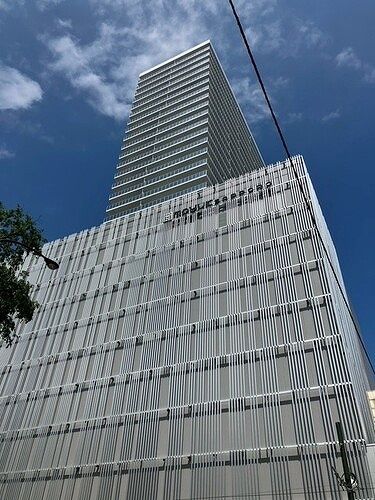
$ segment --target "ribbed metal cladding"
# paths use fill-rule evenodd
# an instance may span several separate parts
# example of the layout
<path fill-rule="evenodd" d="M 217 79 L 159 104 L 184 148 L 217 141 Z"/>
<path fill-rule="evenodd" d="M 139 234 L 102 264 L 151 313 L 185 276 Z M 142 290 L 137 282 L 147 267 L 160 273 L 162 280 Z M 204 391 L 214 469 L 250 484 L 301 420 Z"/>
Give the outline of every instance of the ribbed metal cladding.
<path fill-rule="evenodd" d="M 140 75 L 128 124 L 127 133 L 123 143 L 106 213 L 106 220 L 110 220 L 225 180 L 264 166 L 262 159 L 211 44 L 207 41 Z"/>
<path fill-rule="evenodd" d="M 0 499 L 20 500 L 57 498 L 63 500 L 243 498 L 346 499 L 330 468 L 342 469 L 334 422 L 342 421 L 350 466 L 361 484 L 356 498 L 374 498 L 365 446 L 374 441 L 374 428 L 366 394 L 369 389 L 361 349 L 288 162 L 283 162 L 227 181 L 48 244 L 43 251 L 62 265 L 55 275 L 38 260 L 27 260 L 36 299 L 42 304 L 32 322 L 18 329 L 19 339 L 11 349 L 0 348 Z M 294 160 L 338 272 L 337 257 L 301 156 Z"/>

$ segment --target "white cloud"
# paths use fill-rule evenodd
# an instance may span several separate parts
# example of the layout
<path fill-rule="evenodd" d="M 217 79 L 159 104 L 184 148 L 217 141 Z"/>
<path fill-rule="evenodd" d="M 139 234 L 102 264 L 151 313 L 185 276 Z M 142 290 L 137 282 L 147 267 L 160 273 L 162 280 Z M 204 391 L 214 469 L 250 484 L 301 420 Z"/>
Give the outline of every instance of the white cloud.
<path fill-rule="evenodd" d="M 276 88 L 284 88 L 288 86 L 289 84 L 289 79 L 282 76 L 280 76 L 272 80 L 272 86 Z"/>
<path fill-rule="evenodd" d="M 280 20 L 264 23 L 253 23 L 246 28 L 246 33 L 249 43 L 255 48 L 263 52 L 267 52 L 280 51 L 285 44 L 285 40 L 282 31 L 282 25 Z"/>
<path fill-rule="evenodd" d="M 246 0 L 237 0 L 235 3 L 236 10 L 243 21 L 247 23 L 253 21 L 255 17 L 260 18 L 274 13 L 278 3 L 278 0 L 254 0 L 250 1 Z"/>
<path fill-rule="evenodd" d="M 9 10 L 12 5 L 9 0 L 0 0 L 0 9 L 7 10 Z"/>
<path fill-rule="evenodd" d="M 91 43 L 84 43 L 70 35 L 43 38 L 49 49 L 52 56 L 50 68 L 67 78 L 70 84 L 80 92 L 89 104 L 102 114 L 120 120 L 125 119 L 128 114 L 138 76 L 140 72 L 208 38 L 209 31 L 201 14 L 202 10 L 212 13 L 218 8 L 217 3 L 208 1 L 200 10 L 192 8 L 196 1 L 178 0 L 171 11 L 171 5 L 167 6 L 160 0 L 156 0 L 151 5 L 146 2 L 135 2 L 131 0 L 126 3 L 127 23 L 118 28 L 114 21 L 101 23 L 98 36 Z M 99 9 L 119 7 L 122 2 L 118 0 L 108 5 L 104 2 L 100 4 Z M 186 16 L 190 19 L 183 21 Z"/>
<path fill-rule="evenodd" d="M 286 123 L 290 124 L 302 121 L 303 117 L 303 114 L 300 112 L 289 112 L 283 122 Z"/>
<path fill-rule="evenodd" d="M 126 96 L 122 89 L 117 87 L 114 82 L 109 82 L 104 75 L 99 73 L 96 63 L 98 58 L 101 56 L 99 49 L 92 44 L 91 46 L 81 47 L 78 42 L 74 40 L 68 35 L 48 41 L 48 46 L 54 57 L 54 61 L 51 65 L 52 69 L 62 73 L 66 76 L 73 87 L 85 92 L 88 102 L 102 114 L 118 119 L 123 119 L 128 111 L 128 106 L 126 103 Z M 103 54 L 107 51 L 104 42 L 101 48 Z"/>
<path fill-rule="evenodd" d="M 234 79 L 231 83 L 231 86 L 240 104 L 241 108 L 249 119 L 249 123 L 253 124 L 262 121 L 270 117 L 270 113 L 262 91 L 257 81 L 251 82 L 248 77 Z M 268 78 L 266 84 L 266 88 L 272 104 L 273 108 L 276 106 L 279 94 L 287 88 L 289 84 L 289 79 L 280 76 L 272 79 Z M 295 113 L 294 121 L 296 121 L 297 112 Z"/>
<path fill-rule="evenodd" d="M 30 107 L 33 103 L 42 99 L 42 90 L 39 84 L 16 69 L 4 65 L 0 65 L 0 110 L 11 109 L 25 109 Z"/>
<path fill-rule="evenodd" d="M 9 150 L 4 146 L 0 146 L 0 160 L 13 158 L 15 155 L 14 153 Z"/>
<path fill-rule="evenodd" d="M 24 5 L 26 0 L 0 0 L 0 9 L 9 10 L 12 8 L 25 6 Z M 67 0 L 34 0 L 34 2 L 37 8 L 42 11 L 46 9 L 54 6 Z"/>
<path fill-rule="evenodd" d="M 38 8 L 43 11 L 44 10 L 48 8 L 51 8 L 57 5 L 66 1 L 67 0 L 35 0 L 35 2 Z M 25 1 L 23 0 L 18 0 L 21 1 Z"/>
<path fill-rule="evenodd" d="M 232 82 L 232 88 L 242 108 L 248 117 L 251 123 L 256 123 L 268 118 L 270 114 L 261 89 L 257 83 L 251 83 L 248 78 L 241 78 L 243 79 L 238 79 Z"/>
<path fill-rule="evenodd" d="M 322 47 L 326 45 L 328 41 L 328 37 L 316 26 L 312 22 L 308 21 L 303 21 L 299 19 L 296 19 L 296 25 L 299 33 L 301 37 L 301 41 L 309 48 Z"/>
<path fill-rule="evenodd" d="M 259 52 L 268 53 L 275 52 L 281 57 L 297 57 L 307 49 L 322 48 L 328 43 L 328 37 L 312 22 L 307 20 L 303 20 L 296 16 L 289 10 L 285 13 L 285 8 L 280 6 L 278 0 L 260 0 L 254 1 L 242 0 L 237 3 L 237 10 L 248 38 L 249 44 Z"/>
<path fill-rule="evenodd" d="M 70 35 L 59 37 L 43 37 L 53 57 L 49 67 L 64 76 L 74 88 L 81 92 L 87 102 L 102 114 L 121 120 L 125 118 L 128 112 L 139 73 L 186 49 L 209 38 L 214 24 L 219 31 L 223 23 L 228 21 L 230 13 L 227 5 L 215 0 L 176 0 L 172 2 L 157 0 L 151 2 L 135 0 L 89 0 L 92 6 L 104 21 L 100 25 L 98 36 L 89 43 L 84 43 Z M 278 0 L 257 0 L 250 2 L 239 0 L 238 7 L 245 15 L 253 18 L 269 15 L 275 8 Z M 273 29 L 277 30 L 277 20 Z"/>
<path fill-rule="evenodd" d="M 359 69 L 362 67 L 362 63 L 351 47 L 342 50 L 336 57 L 336 61 L 338 66 L 344 66 Z"/>
<path fill-rule="evenodd" d="M 365 72 L 364 79 L 367 83 L 375 83 L 375 68 L 372 66 L 368 65 L 368 66 Z"/>
<path fill-rule="evenodd" d="M 332 121 L 337 119 L 340 118 L 341 114 L 340 110 L 338 109 L 336 110 L 331 112 L 327 114 L 322 117 L 321 121 L 325 123 L 326 122 Z"/>
<path fill-rule="evenodd" d="M 347 47 L 338 54 L 335 59 L 338 67 L 344 67 L 353 69 L 357 71 L 362 74 L 362 79 L 368 83 L 375 83 L 375 67 L 372 65 L 360 59 L 352 47 Z"/>
<path fill-rule="evenodd" d="M 72 20 L 70 19 L 62 19 L 58 18 L 56 22 L 57 22 L 58 26 L 59 26 L 66 29 L 72 29 Z"/>
<path fill-rule="evenodd" d="M 63 36 L 45 36 L 44 40 L 52 57 L 49 68 L 65 77 L 91 106 L 104 115 L 120 120 L 125 119 L 132 101 L 135 87 L 139 73 L 186 49 L 211 37 L 213 26 L 216 32 L 223 34 L 215 39 L 215 45 L 224 56 L 223 62 L 228 66 L 233 64 L 235 51 L 244 51 L 240 43 L 233 46 L 227 30 L 234 28 L 234 20 L 227 3 L 214 0 L 176 0 L 172 1 L 158 0 L 151 2 L 143 0 L 89 0 L 97 18 L 101 20 L 98 33 L 93 40 L 83 42 L 71 34 Z M 279 7 L 279 0 L 236 0 L 236 6 L 246 29 L 251 33 L 250 43 L 255 44 L 260 51 L 276 52 L 280 57 L 294 56 L 307 49 L 323 43 L 324 35 L 314 24 L 292 16 L 285 26 L 284 20 L 287 16 Z M 253 103 L 253 115 L 257 121 L 264 115 L 256 87 L 250 87 L 250 98 Z M 273 89 L 285 86 L 289 80 L 274 78 Z M 231 54 L 230 59 L 224 54 Z"/>

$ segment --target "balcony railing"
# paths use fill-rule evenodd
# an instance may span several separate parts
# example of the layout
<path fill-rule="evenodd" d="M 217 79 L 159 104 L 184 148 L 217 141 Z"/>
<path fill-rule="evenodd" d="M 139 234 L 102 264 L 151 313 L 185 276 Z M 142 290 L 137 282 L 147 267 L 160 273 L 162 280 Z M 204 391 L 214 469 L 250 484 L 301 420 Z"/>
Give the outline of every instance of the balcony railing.
<path fill-rule="evenodd" d="M 124 206 L 134 202 L 135 201 L 139 201 L 154 195 L 155 193 L 167 191 L 177 185 L 185 184 L 197 178 L 206 176 L 206 172 L 198 172 L 182 179 L 177 180 L 173 182 L 163 186 L 160 188 L 156 188 L 149 190 L 145 192 L 140 196 L 135 196 L 128 198 L 125 200 L 108 206 L 106 211 L 108 212 L 115 209 L 120 206 Z"/>
<path fill-rule="evenodd" d="M 184 151 L 186 151 L 202 144 L 207 143 L 208 138 L 206 136 L 198 140 L 192 142 L 186 145 L 176 148 L 172 151 L 156 157 L 150 160 L 143 162 L 137 163 L 136 167 L 121 173 L 116 174 L 114 177 L 115 179 L 131 173 L 141 168 L 148 167 L 154 164 L 162 161 L 165 159 L 175 156 Z M 127 164 L 123 164 L 125 165 L 121 165 L 121 168 L 127 166 Z M 149 168 L 147 171 L 151 171 Z"/>
<path fill-rule="evenodd" d="M 170 172 L 167 171 L 166 173 L 159 175 L 154 179 L 150 179 L 147 182 L 147 176 L 153 174 L 148 174 L 145 176 L 143 176 L 143 182 L 120 190 L 113 193 L 109 198 L 110 200 L 131 192 L 136 191 L 145 187 L 159 182 L 167 178 L 172 178 L 182 173 L 187 171 L 194 170 L 202 166 L 206 165 L 205 161 L 199 161 L 181 167 Z"/>

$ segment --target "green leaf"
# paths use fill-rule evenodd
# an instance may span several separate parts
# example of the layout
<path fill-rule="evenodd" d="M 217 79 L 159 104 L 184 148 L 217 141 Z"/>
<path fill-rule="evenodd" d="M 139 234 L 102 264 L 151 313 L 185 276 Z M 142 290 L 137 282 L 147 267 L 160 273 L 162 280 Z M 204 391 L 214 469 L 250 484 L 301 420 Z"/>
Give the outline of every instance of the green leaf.
<path fill-rule="evenodd" d="M 32 252 L 41 252 L 41 247 L 45 241 L 40 230 L 33 219 L 19 207 L 7 210 L 0 201 L 0 337 L 7 345 L 11 344 L 15 336 L 14 330 L 16 320 L 28 322 L 32 319 L 34 312 L 38 305 L 31 297 L 32 287 L 28 281 L 28 273 L 22 267 L 26 255 Z"/>

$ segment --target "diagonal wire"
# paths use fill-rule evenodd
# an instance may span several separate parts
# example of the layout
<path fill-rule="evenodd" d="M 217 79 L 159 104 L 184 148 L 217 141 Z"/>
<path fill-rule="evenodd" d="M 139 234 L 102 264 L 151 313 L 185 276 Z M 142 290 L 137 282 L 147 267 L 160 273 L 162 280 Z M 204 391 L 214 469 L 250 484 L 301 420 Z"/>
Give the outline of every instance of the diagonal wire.
<path fill-rule="evenodd" d="M 299 188 L 315 229 L 325 255 L 347 309 L 354 326 L 358 338 L 374 375 L 375 375 L 375 368 L 367 351 L 361 335 L 344 290 L 333 264 L 326 245 L 319 229 L 315 215 L 312 208 L 311 203 L 305 192 L 303 184 L 298 174 L 295 164 L 291 155 L 285 138 L 271 103 L 261 75 L 246 36 L 239 17 L 234 5 L 233 0 L 228 0 L 239 29 L 249 57 L 265 99 L 284 149 L 291 166 Z"/>

